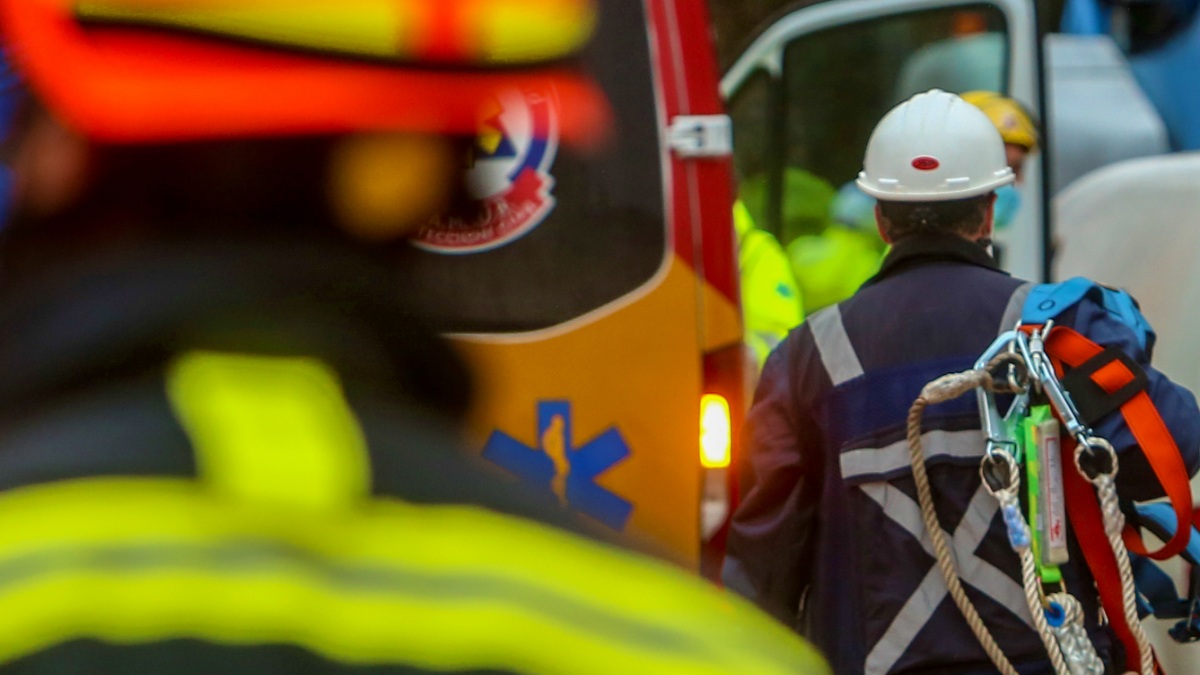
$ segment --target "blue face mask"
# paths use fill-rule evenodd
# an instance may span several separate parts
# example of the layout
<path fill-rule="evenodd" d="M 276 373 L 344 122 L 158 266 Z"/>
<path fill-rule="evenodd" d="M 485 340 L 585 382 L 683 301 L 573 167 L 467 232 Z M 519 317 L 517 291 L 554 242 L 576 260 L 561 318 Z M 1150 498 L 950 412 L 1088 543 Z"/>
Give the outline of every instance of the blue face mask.
<path fill-rule="evenodd" d="M 1021 206 L 1021 197 L 1020 192 L 1012 183 L 999 188 L 995 191 L 996 197 L 994 208 L 994 228 L 999 229 L 1007 227 L 1014 219 Z"/>
<path fill-rule="evenodd" d="M 867 195 L 861 191 L 853 181 L 849 181 L 840 188 L 833 199 L 830 206 L 830 216 L 833 221 L 857 230 L 870 232 L 875 230 L 875 218 L 874 211 L 876 203 L 876 199 Z"/>

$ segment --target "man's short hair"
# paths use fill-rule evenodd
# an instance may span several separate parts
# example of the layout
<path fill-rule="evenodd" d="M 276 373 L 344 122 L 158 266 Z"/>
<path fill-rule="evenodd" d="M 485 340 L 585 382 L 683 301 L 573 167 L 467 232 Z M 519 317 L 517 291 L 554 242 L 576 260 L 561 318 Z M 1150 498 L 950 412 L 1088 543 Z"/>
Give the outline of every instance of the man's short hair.
<path fill-rule="evenodd" d="M 992 193 L 956 200 L 928 202 L 908 202 L 879 200 L 880 211 L 885 221 L 883 225 L 885 232 L 893 240 L 912 234 L 945 233 L 949 234 L 970 235 L 977 233 L 983 226 Z"/>

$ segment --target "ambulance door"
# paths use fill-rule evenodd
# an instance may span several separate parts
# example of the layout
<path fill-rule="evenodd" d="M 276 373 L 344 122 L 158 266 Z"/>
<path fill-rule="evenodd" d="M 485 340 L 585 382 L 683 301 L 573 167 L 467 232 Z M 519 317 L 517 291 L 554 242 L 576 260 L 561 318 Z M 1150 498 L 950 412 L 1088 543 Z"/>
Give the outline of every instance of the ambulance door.
<path fill-rule="evenodd" d="M 934 87 L 957 93 L 988 89 L 1013 97 L 1044 120 L 1042 83 L 1034 4 L 1026 0 L 835 0 L 791 12 L 767 27 L 725 74 L 720 85 L 733 119 L 738 190 L 759 225 L 775 233 L 787 249 L 810 311 L 851 292 L 877 266 L 883 243 L 873 240 L 873 201 L 853 188 L 871 130 L 887 110 L 914 94 Z M 1005 195 L 1005 208 L 1018 204 L 996 235 L 1002 265 L 1017 276 L 1038 281 L 1048 276 L 1048 249 L 1045 154 L 1042 150 L 1027 158 L 1022 182 L 1014 194 Z"/>
<path fill-rule="evenodd" d="M 476 383 L 475 404 L 465 442 L 500 474 L 525 484 L 529 492 L 564 505 L 599 527 L 651 541 L 666 555 L 698 567 L 701 551 L 701 512 L 706 478 L 718 489 L 723 470 L 703 468 L 700 447 L 702 401 L 741 385 L 736 278 L 732 248 L 730 142 L 703 0 L 604 0 L 594 38 L 578 61 L 608 99 L 613 123 L 607 140 L 589 153 L 561 144 L 549 100 L 554 91 L 510 91 L 498 96 L 480 116 L 480 127 L 468 159 L 468 188 L 478 212 L 443 218 L 419 231 L 404 263 L 410 285 L 405 289 L 437 328 L 449 335 L 470 364 Z M 729 462 L 727 421 L 726 442 L 719 466 Z"/>

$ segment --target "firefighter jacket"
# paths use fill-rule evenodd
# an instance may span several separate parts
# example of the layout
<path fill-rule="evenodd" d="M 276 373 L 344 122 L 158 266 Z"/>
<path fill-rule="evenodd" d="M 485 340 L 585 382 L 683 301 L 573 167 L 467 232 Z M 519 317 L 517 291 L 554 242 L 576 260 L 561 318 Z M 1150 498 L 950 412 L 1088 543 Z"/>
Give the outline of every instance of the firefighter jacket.
<path fill-rule="evenodd" d="M 398 673 L 796 672 L 826 673 L 816 653 L 759 612 L 663 565 L 578 534 L 566 515 L 530 496 L 458 450 L 454 428 L 468 406 L 467 377 L 449 347 L 419 324 L 399 301 L 403 281 L 372 259 L 328 243 L 200 241 L 116 255 L 7 289 L 0 311 L 5 331 L 0 354 L 0 475 L 0 673 L 257 673 Z"/>
<path fill-rule="evenodd" d="M 808 637 L 826 654 L 838 674 L 995 672 L 950 597 L 936 565 L 916 500 L 905 429 L 908 410 L 924 384 L 943 374 L 968 370 L 999 333 L 1014 328 L 1031 285 L 1000 272 L 984 249 L 958 236 L 914 235 L 900 241 L 877 274 L 852 299 L 814 314 L 769 356 L 745 429 L 746 463 L 741 477 L 744 497 L 734 516 L 723 573 L 726 583 Z M 926 409 L 922 439 L 938 514 L 968 594 L 1010 660 L 1025 672 L 1052 672 L 1023 599 L 1019 560 L 1008 544 L 996 500 L 981 487 L 979 468 L 984 449 L 975 397 L 970 395 Z M 1058 319 L 1104 346 L 1118 346 L 1147 369 L 1149 391 L 1193 473 L 1200 458 L 1200 417 L 1194 396 L 1151 368 L 1132 331 L 1087 299 Z M 1095 425 L 1097 433 L 1112 440 L 1120 455 L 1119 492 L 1128 499 L 1154 497 L 1158 484 L 1116 412 Z M 1097 623 L 1097 603 L 1090 574 L 1072 537 L 1071 560 L 1063 569 L 1066 586 L 1083 602 L 1089 630 L 1102 655 L 1111 655 L 1113 639 Z"/>

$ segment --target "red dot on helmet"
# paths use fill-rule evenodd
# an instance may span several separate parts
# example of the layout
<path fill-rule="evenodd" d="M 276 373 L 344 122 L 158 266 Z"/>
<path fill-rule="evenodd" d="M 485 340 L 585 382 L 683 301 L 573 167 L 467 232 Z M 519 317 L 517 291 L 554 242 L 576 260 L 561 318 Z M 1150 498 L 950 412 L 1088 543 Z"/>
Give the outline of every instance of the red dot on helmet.
<path fill-rule="evenodd" d="M 912 166 L 918 170 L 925 171 L 930 171 L 936 169 L 940 166 L 940 162 L 936 158 L 929 156 L 918 156 L 912 160 Z"/>

